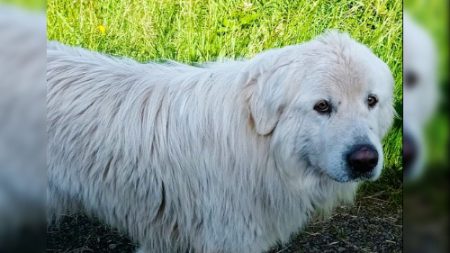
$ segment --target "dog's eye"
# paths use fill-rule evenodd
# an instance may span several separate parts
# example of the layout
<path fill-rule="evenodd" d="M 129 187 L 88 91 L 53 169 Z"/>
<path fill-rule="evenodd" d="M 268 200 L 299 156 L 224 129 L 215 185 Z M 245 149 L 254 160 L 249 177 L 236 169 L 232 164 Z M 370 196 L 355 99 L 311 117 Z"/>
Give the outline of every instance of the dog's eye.
<path fill-rule="evenodd" d="M 413 71 L 407 71 L 405 74 L 404 78 L 404 82 L 406 87 L 411 88 L 415 87 L 418 82 L 418 78 L 417 74 Z"/>
<path fill-rule="evenodd" d="M 374 95 L 369 95 L 367 99 L 368 106 L 371 108 L 373 108 L 378 102 L 378 98 Z"/>
<path fill-rule="evenodd" d="M 315 104 L 314 109 L 316 111 L 322 114 L 329 113 L 331 112 L 331 107 L 327 101 L 325 100 L 321 100 Z"/>

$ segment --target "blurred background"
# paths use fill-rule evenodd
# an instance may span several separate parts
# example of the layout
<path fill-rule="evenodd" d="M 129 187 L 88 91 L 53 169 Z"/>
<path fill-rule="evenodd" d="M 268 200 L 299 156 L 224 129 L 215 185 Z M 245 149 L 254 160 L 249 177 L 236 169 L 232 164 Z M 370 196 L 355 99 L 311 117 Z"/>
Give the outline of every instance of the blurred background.
<path fill-rule="evenodd" d="M 405 167 L 404 171 L 405 179 L 403 204 L 404 208 L 403 218 L 404 252 L 448 252 L 449 224 L 448 216 L 449 198 L 448 191 L 449 181 L 449 121 L 448 92 L 449 88 L 448 69 L 448 0 L 404 0 L 405 15 L 410 19 L 404 23 L 404 105 L 404 142 L 403 150 Z M 411 138 L 407 140 L 407 133 Z"/>
<path fill-rule="evenodd" d="M 45 50 L 46 44 L 45 31 L 46 27 L 43 2 L 23 1 L 0 1 L 0 8 L 0 252 L 42 252 L 45 248 L 45 183 L 46 179 L 45 160 L 46 151 L 45 146 L 46 138 L 45 124 L 46 90 L 45 82 L 46 58 Z"/>

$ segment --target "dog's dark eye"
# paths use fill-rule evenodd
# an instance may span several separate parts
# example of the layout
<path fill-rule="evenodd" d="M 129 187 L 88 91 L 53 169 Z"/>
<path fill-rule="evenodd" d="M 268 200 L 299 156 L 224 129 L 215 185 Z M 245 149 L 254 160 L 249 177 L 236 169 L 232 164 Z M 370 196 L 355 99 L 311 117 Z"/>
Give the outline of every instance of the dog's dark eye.
<path fill-rule="evenodd" d="M 413 71 L 406 71 L 404 78 L 404 82 L 406 87 L 411 88 L 412 88 L 416 86 L 418 82 L 418 78 L 417 74 Z"/>
<path fill-rule="evenodd" d="M 368 106 L 371 108 L 373 108 L 378 102 L 378 98 L 374 95 L 369 95 L 367 99 Z"/>
<path fill-rule="evenodd" d="M 331 112 L 331 107 L 329 103 L 325 100 L 321 100 L 315 104 L 314 109 L 316 111 L 322 114 L 329 113 Z"/>

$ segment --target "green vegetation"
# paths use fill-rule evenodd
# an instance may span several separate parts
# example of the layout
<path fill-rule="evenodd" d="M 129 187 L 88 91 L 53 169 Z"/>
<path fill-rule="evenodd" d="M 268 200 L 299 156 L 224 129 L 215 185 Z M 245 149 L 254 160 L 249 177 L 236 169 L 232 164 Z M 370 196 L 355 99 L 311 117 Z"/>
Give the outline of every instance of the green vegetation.
<path fill-rule="evenodd" d="M 429 34 L 433 39 L 438 51 L 439 69 L 438 74 L 441 82 L 448 81 L 448 12 L 448 1 L 444 0 L 405 0 L 405 9 Z"/>
<path fill-rule="evenodd" d="M 130 57 L 142 61 L 169 59 L 188 63 L 212 61 L 218 58 L 233 58 L 250 57 L 266 49 L 300 43 L 313 38 L 328 29 L 336 29 L 347 32 L 355 39 L 367 45 L 383 60 L 390 66 L 395 78 L 395 108 L 401 116 L 402 84 L 402 1 L 389 0 L 339 1 L 280 0 L 264 1 L 187 0 L 129 1 L 108 0 L 86 1 L 62 0 L 47 0 L 48 39 L 57 40 L 70 45 L 75 45 L 110 54 Z M 394 127 L 385 140 L 385 164 L 388 169 L 401 170 L 401 120 L 397 119 Z"/>
<path fill-rule="evenodd" d="M 39 11 L 44 10 L 45 6 L 45 0 L 0 0 L 0 7 L 5 6 L 14 6 L 30 10 Z"/>

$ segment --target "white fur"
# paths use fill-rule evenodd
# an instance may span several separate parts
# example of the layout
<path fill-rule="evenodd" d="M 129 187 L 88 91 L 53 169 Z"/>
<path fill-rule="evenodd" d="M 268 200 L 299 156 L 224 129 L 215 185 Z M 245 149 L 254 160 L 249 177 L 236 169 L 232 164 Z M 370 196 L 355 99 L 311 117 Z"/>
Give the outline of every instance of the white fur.
<path fill-rule="evenodd" d="M 176 63 L 160 64 L 140 64 L 128 59 L 115 59 L 96 53 L 51 42 L 48 47 L 48 147 L 49 179 L 48 198 L 52 213 L 62 212 L 68 206 L 81 208 L 125 232 L 141 244 L 140 252 L 183 252 L 188 249 L 197 252 L 262 252 L 279 241 L 286 242 L 291 234 L 302 228 L 316 210 L 328 211 L 340 201 L 352 199 L 357 183 L 349 178 L 341 160 L 344 152 L 359 138 L 371 141 L 381 154 L 381 139 L 392 123 L 392 78 L 387 67 L 365 47 L 344 34 L 331 32 L 310 42 L 264 52 L 249 60 L 220 62 L 194 67 Z M 316 100 L 323 97 L 336 99 L 337 113 L 329 117 L 320 115 L 312 109 Z M 365 104 L 368 92 L 376 92 L 380 100 L 378 108 L 369 110 Z M 382 166 L 381 160 L 371 178 L 376 178 Z"/>

